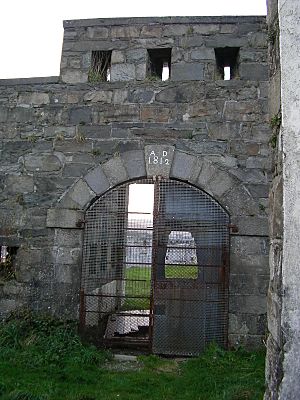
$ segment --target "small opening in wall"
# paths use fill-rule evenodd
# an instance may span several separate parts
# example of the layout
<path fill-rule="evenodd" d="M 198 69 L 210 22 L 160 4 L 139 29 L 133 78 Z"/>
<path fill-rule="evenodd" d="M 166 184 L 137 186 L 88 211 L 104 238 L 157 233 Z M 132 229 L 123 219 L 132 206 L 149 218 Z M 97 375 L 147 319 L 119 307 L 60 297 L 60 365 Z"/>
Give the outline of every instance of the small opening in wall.
<path fill-rule="evenodd" d="M 224 67 L 224 80 L 230 80 L 231 78 L 230 79 L 231 74 L 231 70 L 230 66 L 226 66 L 228 67 Z"/>
<path fill-rule="evenodd" d="M 5 281 L 10 280 L 15 278 L 15 260 L 18 249 L 17 247 L 1 246 L 0 247 L 0 281 Z"/>
<path fill-rule="evenodd" d="M 223 48 L 215 48 L 216 66 L 217 67 L 216 74 L 216 79 L 230 80 L 238 77 L 238 66 L 239 48 L 235 47 L 225 47 Z"/>
<path fill-rule="evenodd" d="M 171 69 L 171 48 L 164 48 L 162 49 L 148 49 L 148 58 L 147 77 L 151 78 L 164 81 L 170 79 Z"/>
<path fill-rule="evenodd" d="M 91 58 L 91 64 L 88 75 L 88 81 L 92 83 L 102 82 L 106 82 L 110 81 L 111 59 L 111 57 L 112 51 L 92 51 Z"/>

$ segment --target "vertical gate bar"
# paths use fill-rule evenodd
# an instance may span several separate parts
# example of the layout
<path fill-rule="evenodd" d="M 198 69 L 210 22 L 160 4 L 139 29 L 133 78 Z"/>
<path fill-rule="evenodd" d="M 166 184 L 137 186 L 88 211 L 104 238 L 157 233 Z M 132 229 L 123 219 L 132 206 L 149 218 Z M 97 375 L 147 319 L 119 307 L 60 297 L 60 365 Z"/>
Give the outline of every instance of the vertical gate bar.
<path fill-rule="evenodd" d="M 153 177 L 154 183 L 154 191 L 153 214 L 153 220 L 152 243 L 152 253 L 151 276 L 150 303 L 149 326 L 149 351 L 152 352 L 153 337 L 154 321 L 154 302 L 156 275 L 157 254 L 158 246 L 158 228 L 159 204 L 159 185 L 160 177 Z"/>
<path fill-rule="evenodd" d="M 222 252 L 222 259 L 223 257 L 222 263 L 224 267 L 224 299 L 225 304 L 224 305 L 225 326 L 224 327 L 224 347 L 228 349 L 228 343 L 229 317 L 229 264 L 229 243 L 226 243 L 226 245 L 223 245 Z M 229 234 L 229 227 L 228 230 L 228 237 L 230 237 Z"/>
<path fill-rule="evenodd" d="M 83 331 L 85 327 L 85 319 L 86 315 L 85 304 L 85 297 L 84 290 L 82 287 L 80 290 L 80 314 L 79 318 L 80 324 L 80 330 L 82 330 Z"/>

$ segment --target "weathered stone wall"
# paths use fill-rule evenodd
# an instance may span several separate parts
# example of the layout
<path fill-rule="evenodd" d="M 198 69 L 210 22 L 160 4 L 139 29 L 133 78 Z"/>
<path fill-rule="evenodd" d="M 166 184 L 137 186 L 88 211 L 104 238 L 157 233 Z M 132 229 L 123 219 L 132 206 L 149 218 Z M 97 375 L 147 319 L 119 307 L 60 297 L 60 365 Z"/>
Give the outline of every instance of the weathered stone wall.
<path fill-rule="evenodd" d="M 299 354 L 300 342 L 299 263 L 298 251 L 300 243 L 299 222 L 300 218 L 299 205 L 299 161 L 300 135 L 299 105 L 300 92 L 299 87 L 299 38 L 300 4 L 292 0 L 282 1 L 269 1 L 268 8 L 268 17 L 270 48 L 270 119 L 273 126 L 273 137 L 275 166 L 274 175 L 270 197 L 270 237 L 271 241 L 270 254 L 270 282 L 268 300 L 268 323 L 269 333 L 267 350 L 266 370 L 267 388 L 265 399 L 280 400 L 288 399 L 293 400 L 299 399 L 300 387 L 300 359 Z"/>
<path fill-rule="evenodd" d="M 65 21 L 65 34 L 60 77 L 54 78 L 0 81 L 0 133 L 1 139 L 0 192 L 0 245 L 17 246 L 16 279 L 0 284 L 0 312 L 4 314 L 24 304 L 77 319 L 84 211 L 95 197 L 116 184 L 147 175 L 144 153 L 146 146 L 172 146 L 175 150 L 169 176 L 194 184 L 212 195 L 228 210 L 232 222 L 239 230 L 231 233 L 231 247 L 229 321 L 229 343 L 257 346 L 265 333 L 266 305 L 266 294 L 268 279 L 268 193 L 271 174 L 271 161 L 269 149 L 270 134 L 268 108 L 267 46 L 265 20 L 261 17 L 185 17 L 171 18 Z M 171 79 L 165 82 L 148 80 L 146 76 L 146 49 L 155 47 L 172 48 Z M 213 48 L 225 46 L 240 47 L 239 73 L 235 80 L 215 80 L 216 64 Z M 87 79 L 92 50 L 112 49 L 111 82 L 88 83 Z"/>
<path fill-rule="evenodd" d="M 282 149 L 281 126 L 281 98 L 280 69 L 279 32 L 278 7 L 277 0 L 268 1 L 268 15 L 267 19 L 268 25 L 270 76 L 269 101 L 269 111 L 272 128 L 272 133 L 271 144 L 274 162 L 273 181 L 270 190 L 270 280 L 268 294 L 268 327 L 269 333 L 267 342 L 266 375 L 267 384 L 266 399 L 277 399 L 276 394 L 282 378 L 282 344 L 281 319 L 282 303 L 281 299 L 282 295 L 282 251 L 283 229 L 282 198 Z"/>

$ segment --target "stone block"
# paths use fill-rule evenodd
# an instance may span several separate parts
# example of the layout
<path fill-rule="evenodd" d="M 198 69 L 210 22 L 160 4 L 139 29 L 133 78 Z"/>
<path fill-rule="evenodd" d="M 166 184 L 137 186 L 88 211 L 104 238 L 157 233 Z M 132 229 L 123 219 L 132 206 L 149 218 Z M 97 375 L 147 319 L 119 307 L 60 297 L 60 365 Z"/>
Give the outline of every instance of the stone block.
<path fill-rule="evenodd" d="M 55 267 L 58 265 L 64 266 L 65 265 L 78 265 L 81 258 L 81 254 L 82 250 L 81 248 L 76 248 L 64 247 L 54 246 L 52 250 L 52 255 L 54 262 Z M 71 280 L 69 276 L 68 278 Z M 71 282 L 66 282 L 69 283 Z"/>
<path fill-rule="evenodd" d="M 263 344 L 263 339 L 262 335 L 237 334 L 229 334 L 228 337 L 229 348 L 244 348 L 250 351 L 253 350 L 257 350 L 262 348 Z"/>
<path fill-rule="evenodd" d="M 73 282 L 72 265 L 68 265 L 65 263 L 61 264 L 56 264 L 55 267 L 55 273 L 54 278 L 57 282 L 62 283 L 66 283 L 70 284 Z"/>
<path fill-rule="evenodd" d="M 215 60 L 215 54 L 214 49 L 208 48 L 203 47 L 202 49 L 201 47 L 197 49 L 192 51 L 191 52 L 190 54 L 191 60 Z"/>
<path fill-rule="evenodd" d="M 269 170 L 269 172 L 272 168 L 272 161 L 270 157 L 250 156 L 252 157 L 248 157 L 246 161 L 246 168 L 250 169 L 254 168 L 255 169 Z"/>
<path fill-rule="evenodd" d="M 205 43 L 207 47 L 217 48 L 232 47 L 246 47 L 248 43 L 248 40 L 246 36 L 236 37 L 235 35 L 231 34 L 226 35 L 222 34 L 217 34 L 213 36 L 209 36 L 205 38 Z"/>
<path fill-rule="evenodd" d="M 111 186 L 114 186 L 118 184 L 118 183 L 122 183 L 126 182 L 129 178 L 126 170 L 120 157 L 115 157 L 102 164 L 102 166 L 103 170 L 108 179 L 109 182 Z"/>
<path fill-rule="evenodd" d="M 44 129 L 44 136 L 47 138 L 55 138 L 59 140 L 60 138 L 63 139 L 67 137 L 70 138 L 70 137 L 74 137 L 76 133 L 76 127 L 74 126 L 67 127 L 65 126 L 46 126 Z"/>
<path fill-rule="evenodd" d="M 207 123 L 207 128 L 209 133 L 209 137 L 213 139 L 226 140 L 228 140 L 232 138 L 236 138 L 239 136 L 240 132 L 240 123 L 232 122 L 211 122 Z"/>
<path fill-rule="evenodd" d="M 73 124 L 88 124 L 92 122 L 92 108 L 90 107 L 72 107 L 69 112 L 70 123 Z"/>
<path fill-rule="evenodd" d="M 109 32 L 108 28 L 104 27 L 96 26 L 89 26 L 87 29 L 86 34 L 87 38 L 92 39 L 103 39 L 108 38 L 108 34 Z"/>
<path fill-rule="evenodd" d="M 221 170 L 218 170 L 211 178 L 206 186 L 206 190 L 207 190 L 212 193 L 218 198 L 219 198 L 232 189 L 237 183 L 237 179 L 230 175 L 226 172 Z"/>
<path fill-rule="evenodd" d="M 239 67 L 239 70 L 240 78 L 244 80 L 267 81 L 269 80 L 268 66 L 267 64 L 249 63 L 241 63 Z"/>
<path fill-rule="evenodd" d="M 123 89 L 115 89 L 113 95 L 113 104 L 122 104 L 126 102 L 128 94 L 128 91 Z"/>
<path fill-rule="evenodd" d="M 239 313 L 260 314 L 265 314 L 267 311 L 267 305 L 266 296 L 250 295 L 246 295 L 242 294 L 244 295 L 239 295 L 231 296 L 229 300 L 229 309 L 230 313 Z"/>
<path fill-rule="evenodd" d="M 243 335 L 247 334 L 254 335 L 264 335 L 266 330 L 266 314 L 256 315 L 247 313 L 243 314 L 244 313 L 231 314 L 230 312 L 229 317 L 229 325 L 228 329 L 231 334 L 236 334 Z"/>
<path fill-rule="evenodd" d="M 283 185 L 282 176 L 280 175 L 274 178 L 273 181 L 270 192 L 269 201 L 270 199 L 270 236 L 273 238 L 282 238 L 283 236 Z"/>
<path fill-rule="evenodd" d="M 62 164 L 60 159 L 55 155 L 51 154 L 44 154 L 39 153 L 35 154 L 29 154 L 24 156 L 24 166 L 27 171 L 46 172 L 51 172 L 58 171 L 62 168 Z"/>
<path fill-rule="evenodd" d="M 270 186 L 269 184 L 248 184 L 246 187 L 248 188 L 253 198 L 268 198 L 269 194 Z"/>
<path fill-rule="evenodd" d="M 98 195 L 102 194 L 103 193 L 108 189 L 110 185 L 108 180 L 101 166 L 99 166 L 89 171 L 90 172 L 86 175 L 85 175 L 84 179 L 91 189 Z"/>
<path fill-rule="evenodd" d="M 135 80 L 136 76 L 135 75 L 135 64 L 123 63 L 121 64 L 112 64 L 111 69 L 111 82 Z"/>
<path fill-rule="evenodd" d="M 1 122 L 6 122 L 8 115 L 8 111 L 6 107 L 0 107 L 0 122 L 3 123 Z"/>
<path fill-rule="evenodd" d="M 75 136 L 71 139 L 61 140 L 55 140 L 54 143 L 54 148 L 57 152 L 56 153 L 60 152 L 69 156 L 73 153 L 86 153 L 86 152 L 90 153 L 92 150 L 92 141 L 85 140 L 84 135 L 82 132 L 84 129 L 80 126 L 81 127 L 77 129 Z M 83 138 L 84 141 L 81 141 L 80 138 Z"/>
<path fill-rule="evenodd" d="M 231 224 L 237 226 L 239 235 L 268 236 L 269 233 L 268 218 L 267 216 L 232 216 L 231 219 Z"/>
<path fill-rule="evenodd" d="M 136 80 L 141 81 L 146 79 L 147 68 L 147 64 L 145 63 L 139 63 L 141 64 L 137 64 L 135 67 Z"/>
<path fill-rule="evenodd" d="M 203 162 L 203 164 L 199 174 L 197 178 L 197 186 L 201 187 L 200 188 L 205 190 L 209 182 L 212 178 L 217 172 L 218 170 L 212 163 L 208 162 Z"/>
<path fill-rule="evenodd" d="M 237 25 L 239 24 L 220 24 L 220 33 L 223 34 L 236 33 L 237 31 Z"/>
<path fill-rule="evenodd" d="M 90 202 L 96 195 L 96 194 L 88 185 L 83 179 L 79 179 L 72 187 L 72 188 L 68 190 L 67 194 L 69 198 L 79 205 L 80 208 L 84 208 L 88 206 Z M 62 206 L 64 203 L 64 197 L 61 202 Z"/>
<path fill-rule="evenodd" d="M 131 150 L 133 151 L 128 151 L 121 154 L 121 156 L 124 166 L 127 171 L 127 172 L 129 179 L 137 178 L 146 177 L 146 173 L 145 160 L 144 152 L 141 150 Z"/>
<path fill-rule="evenodd" d="M 202 63 L 177 63 L 172 66 L 171 76 L 171 80 L 174 81 L 180 81 L 199 80 L 203 80 L 204 78 L 204 64 Z"/>
<path fill-rule="evenodd" d="M 203 46 L 204 42 L 204 40 L 202 36 L 198 35 L 187 35 L 180 38 L 179 39 L 179 46 L 183 48 L 184 49 L 192 48 L 193 47 L 197 48 L 198 47 Z"/>
<path fill-rule="evenodd" d="M 84 219 L 84 212 L 76 210 L 60 208 L 51 208 L 53 209 L 48 209 L 47 213 L 46 226 L 50 228 L 62 228 L 66 229 L 70 228 L 74 229 L 78 229 L 83 227 L 82 222 Z"/>
<path fill-rule="evenodd" d="M 260 107 L 258 103 L 254 101 L 240 101 L 230 100 L 225 102 L 223 114 L 224 120 L 243 121 L 253 121 L 257 120 L 257 114 L 261 113 Z"/>
<path fill-rule="evenodd" d="M 135 49 L 130 49 L 126 51 L 126 61 L 130 64 L 142 63 L 143 62 L 145 63 L 147 59 L 147 50 L 144 48 L 133 48 Z"/>
<path fill-rule="evenodd" d="M 265 32 L 250 32 L 252 33 L 248 34 L 248 42 L 250 46 L 256 49 L 259 48 L 267 48 L 268 46 L 268 40 L 267 33 Z"/>
<path fill-rule="evenodd" d="M 7 177 L 6 182 L 6 186 L 7 188 L 9 193 L 29 193 L 33 192 L 34 188 L 34 181 L 32 176 L 28 175 L 11 175 Z"/>
<path fill-rule="evenodd" d="M 111 103 L 112 99 L 113 93 L 112 91 L 94 90 L 93 91 L 87 92 L 84 96 L 84 98 L 83 98 L 85 102 L 89 102 L 96 103 L 94 102 L 101 103 Z"/>
<path fill-rule="evenodd" d="M 182 36 L 186 35 L 189 30 L 189 25 L 182 25 L 176 24 L 172 24 L 170 25 L 166 25 L 163 30 L 163 36 L 171 37 L 174 36 Z"/>
<path fill-rule="evenodd" d="M 200 101 L 205 95 L 206 89 L 204 85 L 200 84 L 196 86 L 192 83 L 186 83 L 172 86 L 168 84 L 168 87 L 161 90 L 156 96 L 156 101 L 163 103 L 190 103 L 196 101 Z"/>
<path fill-rule="evenodd" d="M 161 106 L 162 107 L 156 106 L 151 106 L 142 106 L 140 115 L 141 121 L 146 122 L 168 122 L 170 117 L 170 108 Z"/>
<path fill-rule="evenodd" d="M 269 274 L 262 275 L 254 274 L 236 274 L 230 273 L 230 281 L 229 290 L 232 295 L 267 295 L 267 291 L 269 282 Z"/>
<path fill-rule="evenodd" d="M 150 37 L 157 38 L 162 36 L 162 26 L 160 25 L 146 25 L 142 27 L 141 33 L 141 37 Z"/>
<path fill-rule="evenodd" d="M 112 39 L 113 38 L 130 38 L 139 37 L 140 33 L 140 28 L 136 26 L 112 26 L 110 31 Z"/>
<path fill-rule="evenodd" d="M 64 166 L 62 174 L 63 177 L 72 178 L 77 178 L 82 176 L 86 174 L 86 173 L 90 167 L 90 165 L 84 163 L 80 163 L 73 162 L 69 163 L 66 163 Z"/>
<path fill-rule="evenodd" d="M 172 177 L 186 181 L 193 181 L 191 182 L 197 181 L 197 178 L 201 169 L 202 165 L 201 161 L 196 157 L 192 155 L 183 152 L 175 151 L 174 158 L 170 174 L 170 177 Z"/>
<path fill-rule="evenodd" d="M 269 112 L 270 116 L 272 116 L 276 115 L 280 112 L 281 106 L 281 87 L 280 80 L 281 82 L 280 70 L 277 70 L 275 74 L 271 77 L 270 78 L 270 83 L 269 94 L 270 92 L 269 101 Z"/>
<path fill-rule="evenodd" d="M 228 205 L 231 215 L 239 216 L 241 215 L 246 216 L 252 216 L 259 215 L 261 211 L 259 207 L 258 201 L 254 200 L 248 191 L 245 187 L 240 185 L 241 186 L 235 186 L 231 191 L 227 192 L 222 201 Z"/>
<path fill-rule="evenodd" d="M 211 116 L 217 115 L 218 111 L 216 105 L 214 102 L 206 100 L 200 100 L 193 104 L 188 105 L 187 110 L 187 114 L 189 118 L 198 119 L 202 117 Z"/>
<path fill-rule="evenodd" d="M 111 64 L 115 64 L 124 63 L 126 61 L 125 52 L 120 50 L 113 50 L 111 56 Z"/>
<path fill-rule="evenodd" d="M 158 145 L 154 144 L 145 146 L 145 158 L 147 174 L 148 177 L 159 176 L 169 178 L 171 166 L 172 166 L 174 154 L 174 147 L 166 145 Z"/>
<path fill-rule="evenodd" d="M 27 92 L 28 93 L 22 93 L 18 96 L 17 103 L 18 106 L 22 107 L 39 106 L 49 104 L 50 102 L 49 94 L 48 93 L 36 92 L 31 93 Z"/>
<path fill-rule="evenodd" d="M 25 123 L 31 123 L 34 119 L 33 112 L 33 108 L 15 107 L 14 109 L 10 109 L 10 110 L 8 114 L 8 121 L 12 122 Z"/>
<path fill-rule="evenodd" d="M 197 25 L 193 25 L 193 30 L 194 34 L 198 34 L 209 35 L 218 33 L 220 29 L 220 26 L 217 24 L 201 24 Z"/>
<path fill-rule="evenodd" d="M 78 248 L 82 245 L 83 239 L 83 231 L 78 229 L 67 229 L 57 228 L 56 230 L 55 228 L 54 242 L 54 246 L 56 246 Z"/>
<path fill-rule="evenodd" d="M 142 88 L 144 89 L 135 89 L 129 92 L 128 98 L 128 102 L 133 103 L 140 103 L 138 104 L 145 103 L 149 103 L 153 102 L 154 97 L 155 93 L 154 90 L 150 90 L 146 89 Z"/>
<path fill-rule="evenodd" d="M 21 301 L 20 300 L 12 299 L 1 299 L 0 302 L 0 312 L 4 314 L 8 314 L 13 311 L 22 306 L 23 305 Z"/>
<path fill-rule="evenodd" d="M 74 69 L 74 70 L 69 69 L 71 70 L 63 70 L 61 74 L 61 78 L 62 82 L 69 84 L 71 84 L 86 83 L 88 80 L 88 74 L 89 73 Z"/>

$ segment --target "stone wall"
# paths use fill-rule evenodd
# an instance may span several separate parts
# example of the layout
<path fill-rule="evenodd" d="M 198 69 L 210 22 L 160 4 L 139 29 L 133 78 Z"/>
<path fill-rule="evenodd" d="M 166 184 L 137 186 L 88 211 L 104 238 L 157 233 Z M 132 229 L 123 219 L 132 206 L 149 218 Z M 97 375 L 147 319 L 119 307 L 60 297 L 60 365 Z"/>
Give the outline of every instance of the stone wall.
<path fill-rule="evenodd" d="M 300 94 L 299 87 L 299 38 L 300 4 L 291 0 L 283 1 L 272 0 L 268 5 L 268 17 L 270 48 L 270 119 L 273 126 L 273 134 L 272 139 L 274 150 L 275 169 L 270 196 L 270 237 L 271 241 L 270 254 L 270 280 L 268 300 L 268 323 L 269 333 L 267 349 L 266 371 L 267 387 L 265 398 L 275 400 L 298 399 L 300 391 L 300 363 L 299 350 L 300 346 L 299 283 L 299 259 L 298 250 L 300 243 L 299 214 L 299 128 L 300 124 L 298 111 Z"/>
<path fill-rule="evenodd" d="M 259 346 L 265 333 L 266 295 L 268 276 L 268 194 L 272 168 L 269 147 L 270 134 L 268 108 L 267 45 L 265 19 L 261 17 L 174 17 L 166 18 L 66 21 L 60 77 L 0 81 L 0 150 L 1 154 L 0 171 L 0 244 L 18 248 L 15 267 L 15 279 L 0 284 L 0 311 L 2 315 L 22 305 L 74 318 L 78 316 L 82 239 L 84 213 L 93 199 L 116 184 L 148 175 L 145 163 L 146 146 L 171 146 L 175 151 L 170 173 L 170 177 L 189 182 L 211 194 L 229 212 L 232 224 L 237 227 L 231 231 L 231 247 L 229 321 L 229 336 L 231 345 Z M 147 48 L 172 48 L 170 80 L 164 81 L 147 79 Z M 214 48 L 240 47 L 239 68 L 234 80 L 220 80 L 217 71 Z M 88 83 L 91 51 L 112 49 L 111 82 Z"/>

